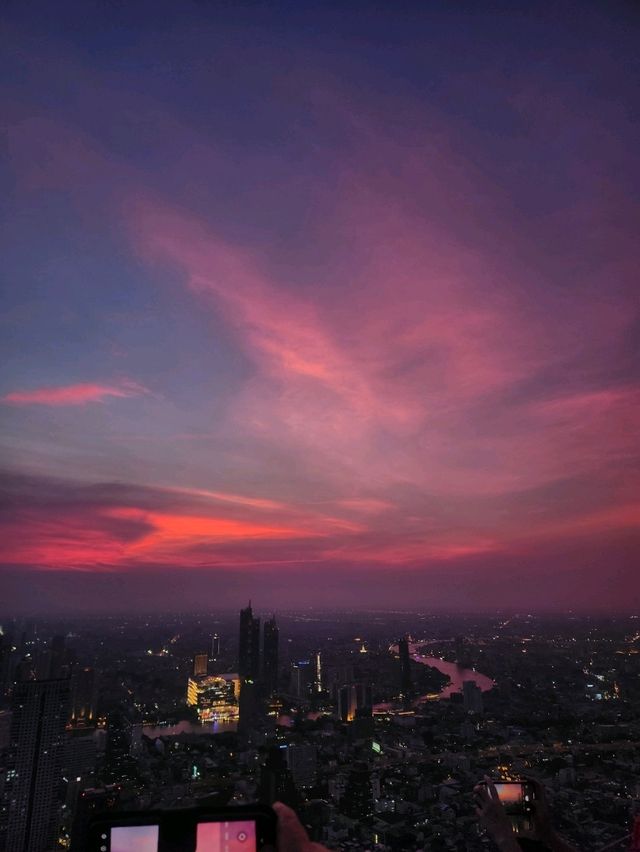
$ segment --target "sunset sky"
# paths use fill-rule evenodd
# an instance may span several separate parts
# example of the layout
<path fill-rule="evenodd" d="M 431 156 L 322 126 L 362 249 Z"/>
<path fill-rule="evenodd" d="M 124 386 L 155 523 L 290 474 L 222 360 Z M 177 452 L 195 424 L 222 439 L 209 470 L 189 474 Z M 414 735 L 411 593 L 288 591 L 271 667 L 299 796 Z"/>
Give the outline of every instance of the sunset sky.
<path fill-rule="evenodd" d="M 8 168 L 2 179 L 3 312 L 0 328 L 2 450 L 2 569 L 6 608 L 58 611 L 235 605 L 251 595 L 258 606 L 394 606 L 429 609 L 640 610 L 639 141 L 639 16 L 631 3 L 363 3 L 71 2 L 5 4 L 2 100 L 8 127 Z"/>

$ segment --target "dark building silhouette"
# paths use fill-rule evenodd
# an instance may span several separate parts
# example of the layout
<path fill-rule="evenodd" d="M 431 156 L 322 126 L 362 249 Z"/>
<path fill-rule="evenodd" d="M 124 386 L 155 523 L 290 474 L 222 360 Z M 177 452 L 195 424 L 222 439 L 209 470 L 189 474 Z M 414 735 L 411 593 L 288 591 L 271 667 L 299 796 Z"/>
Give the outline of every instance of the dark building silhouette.
<path fill-rule="evenodd" d="M 240 676 L 258 682 L 260 677 L 260 619 L 254 618 L 250 601 L 248 607 L 240 611 L 239 650 L 239 659 L 238 672 Z"/>
<path fill-rule="evenodd" d="M 109 714 L 107 721 L 107 736 L 105 753 L 107 776 L 114 782 L 130 780 L 136 776 L 136 758 L 141 746 L 142 725 L 127 708 L 122 707 Z"/>
<path fill-rule="evenodd" d="M 76 802 L 71 832 L 71 843 L 70 848 L 71 852 L 85 852 L 88 844 L 88 828 L 91 819 L 94 815 L 112 810 L 118 807 L 120 796 L 120 787 L 115 784 L 101 788 L 89 788 L 80 792 Z"/>
<path fill-rule="evenodd" d="M 473 680 L 465 680 L 463 683 L 463 698 L 464 708 L 467 712 L 476 713 L 483 713 L 483 699 L 481 690 Z"/>
<path fill-rule="evenodd" d="M 275 801 L 280 801 L 296 809 L 299 805 L 299 797 L 290 771 L 287 765 L 285 752 L 287 747 L 283 745 L 271 747 L 261 768 L 260 776 L 259 795 L 260 801 L 271 806 Z"/>
<path fill-rule="evenodd" d="M 265 694 L 270 697 L 277 692 L 278 688 L 279 654 L 279 632 L 274 615 L 272 618 L 264 623 L 263 634 L 263 683 Z"/>
<path fill-rule="evenodd" d="M 309 698 L 313 676 L 313 672 L 311 664 L 309 660 L 300 660 L 291 664 L 289 691 L 291 695 L 302 700 Z"/>
<path fill-rule="evenodd" d="M 373 814 L 373 800 L 371 778 L 371 773 L 366 763 L 356 763 L 350 772 L 341 805 L 341 809 L 348 816 L 354 819 L 365 819 Z"/>
<path fill-rule="evenodd" d="M 245 736 L 250 734 L 259 724 L 259 700 L 257 692 L 257 686 L 251 679 L 245 679 L 241 684 L 240 689 L 238 715 L 238 733 Z"/>
<path fill-rule="evenodd" d="M 211 638 L 211 657 L 212 661 L 216 661 L 220 656 L 221 648 L 221 644 L 220 637 L 218 633 L 214 633 Z"/>
<path fill-rule="evenodd" d="M 411 671 L 411 659 L 409 649 L 409 642 L 407 636 L 399 641 L 398 646 L 400 662 L 400 691 L 404 697 L 410 696 L 413 691 L 413 687 Z"/>
<path fill-rule="evenodd" d="M 312 787 L 316 780 L 317 766 L 317 749 L 315 745 L 306 743 L 289 743 L 286 748 L 281 750 L 284 752 L 287 766 L 290 770 L 293 781 L 297 789 Z"/>
<path fill-rule="evenodd" d="M 12 699 L 12 715 L 8 763 L 0 820 L 0 847 L 7 852 L 48 852 L 54 846 L 60 813 L 60 794 L 65 746 L 65 727 L 69 716 L 70 696 L 70 681 L 65 679 L 20 682 L 15 686 Z"/>

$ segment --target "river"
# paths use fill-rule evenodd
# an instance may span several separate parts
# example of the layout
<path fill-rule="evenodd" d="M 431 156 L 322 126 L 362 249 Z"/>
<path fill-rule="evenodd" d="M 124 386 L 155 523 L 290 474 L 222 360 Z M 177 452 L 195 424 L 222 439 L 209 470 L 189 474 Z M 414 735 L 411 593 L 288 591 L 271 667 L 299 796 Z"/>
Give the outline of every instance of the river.
<path fill-rule="evenodd" d="M 418 650 L 423 643 L 410 643 L 410 653 L 414 661 L 434 668 L 449 677 L 450 681 L 438 695 L 438 698 L 445 699 L 450 698 L 452 694 L 462 692 L 464 681 L 475 681 L 476 685 L 483 691 L 487 691 L 493 688 L 494 682 L 491 678 L 475 670 L 461 667 L 456 663 L 438 658 L 420 654 Z M 419 700 L 426 700 L 426 695 Z"/>
<path fill-rule="evenodd" d="M 142 730 L 143 734 L 148 737 L 154 739 L 160 737 L 177 736 L 182 734 L 213 735 L 228 732 L 235 732 L 237 728 L 237 722 L 233 721 L 221 721 L 202 723 L 196 723 L 184 720 L 176 724 L 160 726 L 144 726 Z"/>
<path fill-rule="evenodd" d="M 487 691 L 493 688 L 494 682 L 491 678 L 473 669 L 464 668 L 455 663 L 443 659 L 422 654 L 418 650 L 427 643 L 423 642 L 409 642 L 409 649 L 412 659 L 416 662 L 436 669 L 449 678 L 449 683 L 436 695 L 426 695 L 420 696 L 413 701 L 414 706 L 435 699 L 448 699 L 453 694 L 462 692 L 464 681 L 474 681 L 481 691 Z M 395 702 L 386 702 L 374 705 L 374 713 L 381 713 L 396 709 L 401 705 Z M 397 653 L 397 644 L 389 650 L 395 649 Z"/>

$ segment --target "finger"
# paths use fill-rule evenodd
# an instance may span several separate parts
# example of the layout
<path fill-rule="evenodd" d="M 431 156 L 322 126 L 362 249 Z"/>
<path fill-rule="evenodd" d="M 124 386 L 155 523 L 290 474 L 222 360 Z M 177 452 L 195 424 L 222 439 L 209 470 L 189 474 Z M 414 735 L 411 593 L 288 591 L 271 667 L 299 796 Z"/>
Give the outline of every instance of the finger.
<path fill-rule="evenodd" d="M 481 784 L 476 787 L 474 791 L 477 797 L 482 803 L 486 803 L 491 801 L 491 799 L 488 788 L 487 784 Z"/>
<path fill-rule="evenodd" d="M 496 802 L 500 802 L 499 797 L 495 786 L 492 780 L 487 776 L 485 776 L 485 779 L 487 787 L 489 798 Z"/>
<path fill-rule="evenodd" d="M 272 806 L 278 817 L 278 848 L 279 852 L 302 852 L 309 844 L 309 839 L 307 833 L 293 810 L 281 802 L 277 802 Z"/>

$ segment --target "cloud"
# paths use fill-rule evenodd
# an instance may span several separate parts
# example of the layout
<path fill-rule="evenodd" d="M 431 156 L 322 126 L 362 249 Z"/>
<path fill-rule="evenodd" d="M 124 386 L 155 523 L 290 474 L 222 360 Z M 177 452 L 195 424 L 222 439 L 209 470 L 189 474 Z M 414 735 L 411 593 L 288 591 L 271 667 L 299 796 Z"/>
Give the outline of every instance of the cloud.
<path fill-rule="evenodd" d="M 52 386 L 21 390 L 11 391 L 0 398 L 0 402 L 15 406 L 41 405 L 46 406 L 77 406 L 97 402 L 102 402 L 108 398 L 125 398 L 148 394 L 148 389 L 133 381 L 124 380 L 114 384 L 88 383 L 80 383 L 63 386 Z"/>

